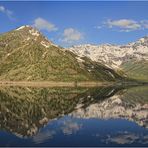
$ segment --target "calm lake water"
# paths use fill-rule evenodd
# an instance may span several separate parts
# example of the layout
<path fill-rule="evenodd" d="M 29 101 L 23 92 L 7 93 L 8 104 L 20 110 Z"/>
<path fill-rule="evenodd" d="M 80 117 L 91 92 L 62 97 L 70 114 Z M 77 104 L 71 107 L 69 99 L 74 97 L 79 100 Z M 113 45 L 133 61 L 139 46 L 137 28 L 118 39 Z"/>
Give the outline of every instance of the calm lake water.
<path fill-rule="evenodd" d="M 0 87 L 0 146 L 148 146 L 148 86 L 131 87 L 115 86 L 108 87 L 88 88 L 52 88 L 8 87 Z"/>

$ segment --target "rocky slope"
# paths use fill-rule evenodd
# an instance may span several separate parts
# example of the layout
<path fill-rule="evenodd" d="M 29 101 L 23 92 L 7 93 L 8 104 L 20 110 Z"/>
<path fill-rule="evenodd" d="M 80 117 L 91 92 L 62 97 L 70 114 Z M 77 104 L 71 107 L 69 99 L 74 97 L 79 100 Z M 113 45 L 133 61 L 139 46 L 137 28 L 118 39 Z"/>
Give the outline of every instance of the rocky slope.
<path fill-rule="evenodd" d="M 130 43 L 126 45 L 113 45 L 109 44 L 99 45 L 89 45 L 91 44 L 84 45 L 74 46 L 68 49 L 69 50 L 78 55 L 81 57 L 83 57 L 85 56 L 90 58 L 91 60 L 96 61 L 102 63 L 111 68 L 115 70 L 120 73 L 123 73 L 128 76 L 135 79 L 142 80 L 148 80 L 148 77 L 146 76 L 148 73 L 148 65 L 147 67 L 148 61 L 148 37 L 146 36 L 142 38 L 135 42 Z M 145 66 L 145 71 L 141 70 L 143 63 L 145 63 L 144 68 Z M 142 64 L 139 64 L 138 69 L 136 67 L 139 62 Z"/>
<path fill-rule="evenodd" d="M 59 47 L 51 42 L 38 31 L 30 26 L 23 26 L 17 29 L 1 35 L 0 36 L 0 80 L 11 80 L 16 81 L 14 80 L 35 81 L 80 81 L 94 80 L 103 81 L 113 81 L 117 79 L 121 79 L 122 78 L 111 69 L 87 58 L 81 58 L 71 52 Z"/>

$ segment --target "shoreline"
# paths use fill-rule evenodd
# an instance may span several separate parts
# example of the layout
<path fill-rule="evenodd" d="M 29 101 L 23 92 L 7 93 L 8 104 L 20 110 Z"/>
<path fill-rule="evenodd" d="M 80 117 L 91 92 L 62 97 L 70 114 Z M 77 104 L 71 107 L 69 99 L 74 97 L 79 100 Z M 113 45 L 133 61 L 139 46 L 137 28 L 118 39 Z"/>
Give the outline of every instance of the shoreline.
<path fill-rule="evenodd" d="M 75 81 L 71 82 L 63 82 L 47 81 L 0 81 L 0 86 L 15 86 L 30 87 L 91 87 L 104 86 L 108 86 L 113 84 L 116 82 L 104 82 L 90 81 L 74 82 Z"/>

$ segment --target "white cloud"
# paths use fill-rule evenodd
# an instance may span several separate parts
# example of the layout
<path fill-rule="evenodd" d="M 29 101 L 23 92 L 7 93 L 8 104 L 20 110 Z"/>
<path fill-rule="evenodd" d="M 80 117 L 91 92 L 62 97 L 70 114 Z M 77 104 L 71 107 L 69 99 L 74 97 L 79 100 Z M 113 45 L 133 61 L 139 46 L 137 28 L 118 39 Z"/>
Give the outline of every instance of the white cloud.
<path fill-rule="evenodd" d="M 83 39 L 83 34 L 77 30 L 73 28 L 68 28 L 64 30 L 63 35 L 64 39 L 62 39 L 62 41 L 70 43 L 77 41 L 81 41 L 79 40 Z"/>
<path fill-rule="evenodd" d="M 55 25 L 50 22 L 48 22 L 48 21 L 44 19 L 39 17 L 40 18 L 35 19 L 34 22 L 33 27 L 34 25 L 37 29 L 41 30 L 45 30 L 49 32 L 53 31 L 57 31 L 58 29 Z"/>
<path fill-rule="evenodd" d="M 108 19 L 105 23 L 109 28 L 117 27 L 118 28 L 122 30 L 120 31 L 128 31 L 126 32 L 131 31 L 132 31 L 136 30 L 141 29 L 141 24 L 138 22 L 130 19 L 126 19 L 112 20 Z"/>
<path fill-rule="evenodd" d="M 13 12 L 8 9 L 7 10 L 4 6 L 0 5 L 0 12 L 5 14 L 10 18 L 12 18 Z"/>

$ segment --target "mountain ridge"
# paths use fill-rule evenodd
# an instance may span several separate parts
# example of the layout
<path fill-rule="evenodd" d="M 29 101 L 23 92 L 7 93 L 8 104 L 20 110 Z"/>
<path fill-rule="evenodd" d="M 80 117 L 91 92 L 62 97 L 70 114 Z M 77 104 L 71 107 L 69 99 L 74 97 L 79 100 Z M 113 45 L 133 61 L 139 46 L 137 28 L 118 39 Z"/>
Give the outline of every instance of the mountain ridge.
<path fill-rule="evenodd" d="M 148 63 L 148 36 L 144 36 L 146 37 L 141 38 L 135 42 L 132 42 L 128 44 L 124 45 L 114 45 L 110 44 L 94 45 L 89 44 L 83 45 L 79 45 L 68 48 L 67 49 L 80 56 L 81 57 L 85 57 L 85 56 L 89 58 L 93 61 L 99 62 L 104 64 L 106 66 L 113 69 L 117 72 L 122 73 L 124 73 L 125 76 L 135 79 L 141 80 L 148 81 L 148 78 L 146 78 L 145 73 L 144 75 L 140 69 L 139 70 L 138 76 L 134 76 L 137 75 L 137 71 L 129 71 L 134 74 L 132 75 L 131 75 L 128 73 L 125 72 L 129 70 L 130 69 L 125 67 L 128 67 L 131 63 L 133 68 L 135 67 L 137 62 Z M 148 66 L 145 66 L 146 72 L 147 74 L 148 72 Z"/>
<path fill-rule="evenodd" d="M 34 81 L 46 81 L 44 80 L 51 81 L 90 81 L 94 80 L 103 81 L 115 81 L 117 77 L 118 80 L 123 78 L 111 69 L 107 67 L 100 63 L 95 62 L 91 60 L 86 57 L 85 58 L 81 58 L 70 51 L 64 49 L 54 44 L 50 41 L 36 29 L 30 26 L 22 26 L 16 29 L 9 32 L 0 35 L 0 80 L 21 81 L 19 80 Z"/>

